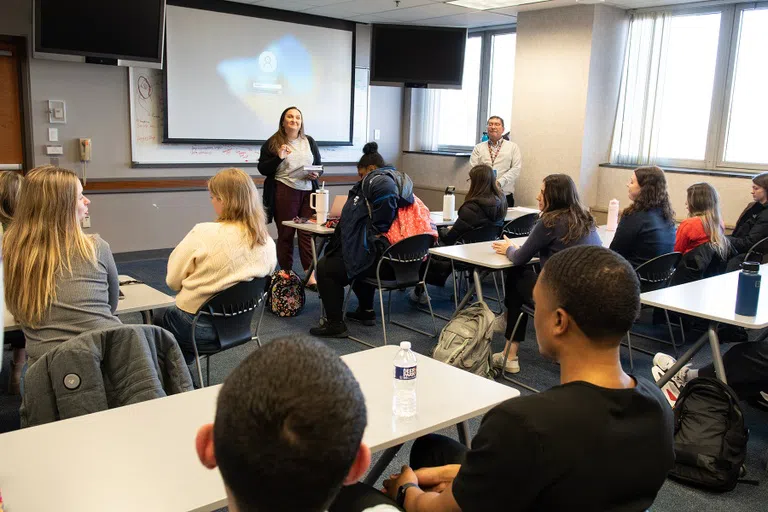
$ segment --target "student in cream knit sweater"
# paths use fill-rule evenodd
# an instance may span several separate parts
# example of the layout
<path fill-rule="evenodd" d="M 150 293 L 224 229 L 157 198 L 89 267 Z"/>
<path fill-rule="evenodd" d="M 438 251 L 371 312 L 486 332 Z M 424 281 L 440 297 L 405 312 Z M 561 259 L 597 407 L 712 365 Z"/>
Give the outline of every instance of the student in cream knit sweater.
<path fill-rule="evenodd" d="M 169 287 L 178 292 L 175 306 L 165 312 L 161 325 L 175 335 L 188 364 L 194 360 L 194 350 L 191 339 L 192 322 L 198 309 L 209 297 L 241 281 L 246 281 L 271 274 L 277 263 L 275 243 L 267 232 L 264 209 L 257 190 L 250 176 L 240 169 L 225 169 L 218 172 L 208 183 L 212 206 L 218 217 L 217 221 L 197 224 L 178 245 L 169 257 L 166 281 Z M 209 320 L 203 315 L 198 321 L 196 332 L 197 349 L 216 344 L 216 334 Z"/>

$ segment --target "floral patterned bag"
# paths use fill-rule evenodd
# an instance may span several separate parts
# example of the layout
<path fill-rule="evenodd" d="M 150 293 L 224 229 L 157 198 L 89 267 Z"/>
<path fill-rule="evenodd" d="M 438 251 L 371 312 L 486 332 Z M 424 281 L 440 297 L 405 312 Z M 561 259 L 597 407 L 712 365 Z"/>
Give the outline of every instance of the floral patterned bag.
<path fill-rule="evenodd" d="M 297 316 L 305 306 L 306 298 L 303 282 L 294 271 L 277 270 L 270 277 L 270 281 L 267 289 L 268 294 L 266 307 L 274 314 L 281 317 Z"/>

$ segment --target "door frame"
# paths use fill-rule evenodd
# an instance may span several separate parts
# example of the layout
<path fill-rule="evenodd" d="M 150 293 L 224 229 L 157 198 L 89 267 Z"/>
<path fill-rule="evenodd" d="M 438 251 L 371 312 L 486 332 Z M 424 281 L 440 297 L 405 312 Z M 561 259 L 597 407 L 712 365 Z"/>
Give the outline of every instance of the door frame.
<path fill-rule="evenodd" d="M 22 133 L 22 175 L 33 167 L 33 143 L 31 114 L 29 65 L 27 37 L 20 36 L 0 35 L 0 42 L 11 45 L 15 48 L 17 59 L 18 88 L 19 92 L 21 114 L 20 118 Z"/>

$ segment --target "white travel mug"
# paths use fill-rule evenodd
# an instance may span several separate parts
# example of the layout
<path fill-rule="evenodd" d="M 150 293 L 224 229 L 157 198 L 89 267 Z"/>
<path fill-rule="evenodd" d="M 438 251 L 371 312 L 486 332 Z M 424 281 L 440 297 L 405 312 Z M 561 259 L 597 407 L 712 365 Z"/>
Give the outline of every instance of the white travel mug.
<path fill-rule="evenodd" d="M 321 225 L 326 223 L 329 209 L 329 194 L 327 189 L 322 189 L 322 188 L 311 194 L 310 199 L 310 206 L 316 213 L 316 224 Z"/>

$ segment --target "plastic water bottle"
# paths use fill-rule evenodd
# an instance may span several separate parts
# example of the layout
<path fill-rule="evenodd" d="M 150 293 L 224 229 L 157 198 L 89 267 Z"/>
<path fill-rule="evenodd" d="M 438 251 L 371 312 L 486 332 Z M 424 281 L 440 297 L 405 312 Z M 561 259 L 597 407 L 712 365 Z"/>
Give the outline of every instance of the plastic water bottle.
<path fill-rule="evenodd" d="M 415 354 L 411 349 L 411 342 L 404 341 L 400 343 L 400 349 L 397 353 L 394 359 L 393 402 L 393 414 L 397 417 L 405 418 L 414 416 L 417 411 L 416 382 L 417 372 L 417 362 Z"/>
<path fill-rule="evenodd" d="M 739 315 L 750 316 L 756 316 L 757 312 L 760 290 L 761 279 L 759 263 L 753 262 L 744 262 L 738 278 L 738 284 L 735 308 L 735 313 Z"/>
<path fill-rule="evenodd" d="M 614 231 L 617 229 L 619 212 L 619 202 L 616 198 L 609 201 L 608 213 L 607 218 L 607 231 Z"/>

